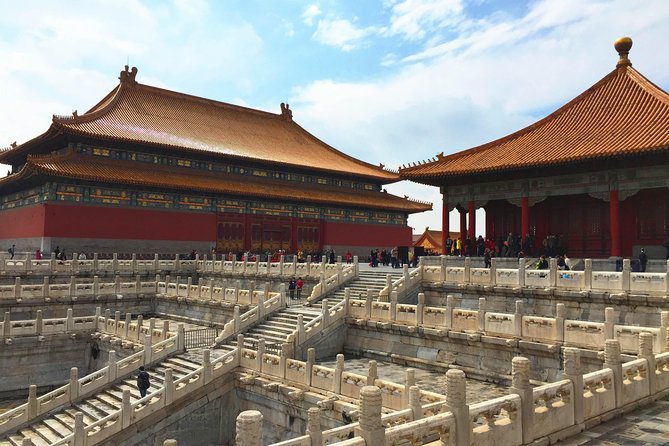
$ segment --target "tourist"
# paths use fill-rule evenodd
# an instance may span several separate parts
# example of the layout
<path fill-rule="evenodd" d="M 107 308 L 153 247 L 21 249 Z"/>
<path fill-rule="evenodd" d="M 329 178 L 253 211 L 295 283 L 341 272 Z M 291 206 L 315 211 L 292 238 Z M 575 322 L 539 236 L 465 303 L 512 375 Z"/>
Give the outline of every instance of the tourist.
<path fill-rule="evenodd" d="M 449 237 L 447 237 L 445 241 L 445 250 L 444 254 L 447 255 L 451 255 L 452 251 L 453 244 L 453 240 Z"/>
<path fill-rule="evenodd" d="M 478 258 L 479 257 L 483 256 L 485 251 L 485 241 L 481 235 L 479 235 L 477 241 L 476 239 L 476 244 L 477 252 L 476 254 Z"/>
<path fill-rule="evenodd" d="M 548 261 L 544 255 L 541 255 L 539 260 L 537 261 L 536 265 L 536 269 L 539 270 L 544 270 L 549 268 L 549 264 Z"/>
<path fill-rule="evenodd" d="M 397 268 L 399 267 L 398 254 L 398 249 L 397 247 L 393 247 L 391 250 L 391 264 L 392 268 Z"/>
<path fill-rule="evenodd" d="M 301 277 L 298 277 L 298 279 L 296 283 L 297 298 L 298 300 L 301 299 L 301 295 L 304 284 L 304 283 Z"/>
<path fill-rule="evenodd" d="M 55 250 L 52 252 L 55 254 L 55 258 L 58 259 L 60 258 L 60 255 L 61 251 L 58 245 Z"/>
<path fill-rule="evenodd" d="M 645 251 L 642 247 L 639 256 L 639 264 L 640 268 L 639 271 L 642 272 L 646 272 L 646 268 L 648 260 L 647 253 L 646 255 Z"/>
<path fill-rule="evenodd" d="M 566 262 L 566 260 L 564 256 L 560 255 L 557 258 L 557 269 L 560 270 L 568 270 L 570 269 Z"/>
<path fill-rule="evenodd" d="M 289 296 L 291 300 L 294 299 L 295 295 L 295 292 L 297 283 L 294 277 L 290 279 L 288 287 L 289 291 Z"/>
<path fill-rule="evenodd" d="M 37 249 L 35 252 L 35 260 L 41 260 L 42 258 L 42 253 L 40 249 Z"/>
<path fill-rule="evenodd" d="M 144 366 L 139 366 L 139 373 L 137 379 L 137 386 L 139 390 L 141 398 L 145 397 L 150 386 L 150 381 L 148 372 L 146 372 Z"/>
<path fill-rule="evenodd" d="M 83 260 L 87 260 L 87 257 L 85 253 L 83 252 L 81 252 L 78 256 L 78 260 L 83 261 Z"/>
<path fill-rule="evenodd" d="M 484 258 L 485 268 L 491 268 L 491 264 L 492 254 L 490 249 L 489 248 L 485 248 L 484 254 L 483 256 Z"/>
<path fill-rule="evenodd" d="M 329 263 L 331 264 L 335 264 L 335 252 L 333 248 L 330 252 L 329 257 Z"/>
<path fill-rule="evenodd" d="M 345 256 L 347 265 L 352 263 L 353 256 L 350 250 L 348 250 Z"/>
<path fill-rule="evenodd" d="M 15 255 L 15 246 L 14 244 L 8 249 L 8 253 L 10 254 L 10 259 L 13 259 Z"/>

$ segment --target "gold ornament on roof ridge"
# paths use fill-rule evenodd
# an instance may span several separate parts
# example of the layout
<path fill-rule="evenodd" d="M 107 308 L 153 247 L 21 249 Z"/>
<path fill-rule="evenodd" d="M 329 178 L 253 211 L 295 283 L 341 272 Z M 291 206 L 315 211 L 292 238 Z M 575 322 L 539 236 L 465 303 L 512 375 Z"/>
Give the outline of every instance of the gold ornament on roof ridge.
<path fill-rule="evenodd" d="M 620 57 L 616 65 L 617 67 L 628 66 L 632 66 L 632 64 L 628 57 L 629 51 L 631 50 L 633 43 L 632 39 L 629 37 L 620 37 L 614 42 L 614 46 Z"/>

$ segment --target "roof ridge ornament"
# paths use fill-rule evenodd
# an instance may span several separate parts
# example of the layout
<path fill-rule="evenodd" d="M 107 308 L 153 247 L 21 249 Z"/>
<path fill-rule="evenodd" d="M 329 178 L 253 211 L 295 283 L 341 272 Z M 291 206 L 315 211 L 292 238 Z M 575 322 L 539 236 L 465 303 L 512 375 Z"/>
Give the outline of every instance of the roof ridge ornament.
<path fill-rule="evenodd" d="M 281 116 L 288 120 L 292 120 L 293 115 L 292 112 L 289 107 L 289 104 L 281 102 L 283 103 L 280 104 L 281 110 Z"/>
<path fill-rule="evenodd" d="M 620 37 L 614 42 L 614 46 L 620 57 L 616 65 L 618 67 L 632 66 L 632 64 L 628 57 L 629 52 L 632 47 L 633 43 L 632 39 L 629 37 Z"/>
<path fill-rule="evenodd" d="M 125 65 L 124 70 L 120 72 L 119 79 L 122 83 L 127 82 L 135 84 L 136 83 L 136 75 L 138 71 L 137 67 L 133 67 L 130 70 L 128 65 Z"/>

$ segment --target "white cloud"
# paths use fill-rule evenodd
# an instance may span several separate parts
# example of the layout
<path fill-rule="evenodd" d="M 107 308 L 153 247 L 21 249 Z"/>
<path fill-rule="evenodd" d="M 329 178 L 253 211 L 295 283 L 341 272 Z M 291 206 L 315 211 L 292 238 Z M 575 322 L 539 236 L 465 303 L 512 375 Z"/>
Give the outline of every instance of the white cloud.
<path fill-rule="evenodd" d="M 174 4 L 177 9 L 181 14 L 185 14 L 192 18 L 202 18 L 207 15 L 210 11 L 209 5 L 206 0 L 174 0 Z"/>
<path fill-rule="evenodd" d="M 375 31 L 375 28 L 361 28 L 357 27 L 350 21 L 343 19 L 336 19 L 326 18 L 318 21 L 318 26 L 312 38 L 323 44 L 339 48 L 344 51 L 349 51 L 353 49 L 367 36 Z"/>
<path fill-rule="evenodd" d="M 390 4 L 391 12 L 390 24 L 387 31 L 391 34 L 401 34 L 406 38 L 410 40 L 417 40 L 421 39 L 434 30 L 458 24 L 462 19 L 463 4 L 461 0 L 403 0 Z"/>
<path fill-rule="evenodd" d="M 317 4 L 311 4 L 303 11 L 302 16 L 303 22 L 309 26 L 312 26 L 314 23 L 314 19 L 318 16 L 322 14 L 322 12 Z"/>
<path fill-rule="evenodd" d="M 490 141 L 528 125 L 579 94 L 614 68 L 617 57 L 613 49 L 613 40 L 622 35 L 631 35 L 636 41 L 630 57 L 635 66 L 653 81 L 665 87 L 669 82 L 666 57 L 657 57 L 658 42 L 669 41 L 669 5 L 663 1 L 621 1 L 594 2 L 578 7 L 572 1 L 535 3 L 524 17 L 495 23 L 480 22 L 432 54 L 408 59 L 385 77 L 359 82 L 316 81 L 296 89 L 291 102 L 299 122 L 319 137 L 345 152 L 353 154 L 374 164 L 381 162 L 390 167 L 431 157 L 441 151 L 451 153 Z M 400 195 L 402 191 L 417 198 L 435 201 L 435 211 L 412 216 L 409 223 L 416 228 L 441 227 L 440 197 L 437 188 L 418 188 L 397 184 L 388 189 Z M 383 61 L 393 61 L 390 54 Z M 632 18 L 628 11 L 636 11 Z"/>
<path fill-rule="evenodd" d="M 284 34 L 288 37 L 292 37 L 295 35 L 295 31 L 293 23 L 287 20 L 283 19 L 282 20 L 282 24 L 284 28 L 285 32 Z"/>
<path fill-rule="evenodd" d="M 129 57 L 130 63 L 139 67 L 139 82 L 205 95 L 210 83 L 231 83 L 240 91 L 248 91 L 254 87 L 248 73 L 258 64 L 262 64 L 263 41 L 251 24 L 239 20 L 228 26 L 202 26 L 202 15 L 207 9 L 207 3 L 177 2 L 178 8 L 164 4 L 148 9 L 143 3 L 133 0 L 87 2 L 84 7 L 76 4 L 45 1 L 30 9 L 13 2 L 6 4 L 0 19 L 0 58 L 0 81 L 3 103 L 13 106 L 0 108 L 0 147 L 16 139 L 20 144 L 49 128 L 52 114 L 69 114 L 75 108 L 81 113 L 97 102 L 116 85 L 118 73 Z M 187 15 L 183 8 L 190 8 Z"/>

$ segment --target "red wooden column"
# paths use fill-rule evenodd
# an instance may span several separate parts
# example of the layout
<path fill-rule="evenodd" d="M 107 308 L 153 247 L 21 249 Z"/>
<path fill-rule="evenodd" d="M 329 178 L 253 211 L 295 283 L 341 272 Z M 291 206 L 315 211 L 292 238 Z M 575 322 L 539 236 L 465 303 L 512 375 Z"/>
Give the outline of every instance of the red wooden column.
<path fill-rule="evenodd" d="M 442 253 L 446 255 L 446 240 L 449 236 L 450 232 L 449 223 L 450 225 L 449 216 L 448 204 L 444 196 L 442 207 L 442 235 L 441 239 L 442 247 Z"/>
<path fill-rule="evenodd" d="M 621 255 L 620 221 L 619 200 L 619 194 L 618 190 L 610 190 L 610 221 L 611 243 L 611 257 L 620 257 Z"/>
<path fill-rule="evenodd" d="M 476 234 L 475 235 L 476 229 L 475 224 L 476 216 L 475 211 L 476 213 L 475 203 L 472 199 L 468 203 L 469 226 L 468 229 L 468 237 L 473 241 L 474 241 Z"/>
<path fill-rule="evenodd" d="M 291 218 L 291 236 L 290 249 L 291 253 L 296 254 L 297 254 L 298 248 L 298 222 L 296 218 L 292 217 Z"/>
<path fill-rule="evenodd" d="M 250 215 L 246 214 L 244 216 L 244 229 L 243 234 L 244 246 L 244 250 L 250 250 L 251 248 L 251 219 Z"/>
<path fill-rule="evenodd" d="M 462 242 L 462 246 L 464 246 L 464 241 L 465 243 L 467 233 L 466 226 L 466 216 L 467 216 L 466 212 L 459 211 L 460 215 L 460 237 Z"/>
<path fill-rule="evenodd" d="M 520 235 L 523 240 L 529 232 L 529 202 L 528 197 L 521 197 L 521 233 Z"/>

